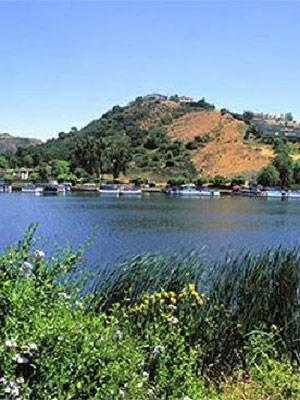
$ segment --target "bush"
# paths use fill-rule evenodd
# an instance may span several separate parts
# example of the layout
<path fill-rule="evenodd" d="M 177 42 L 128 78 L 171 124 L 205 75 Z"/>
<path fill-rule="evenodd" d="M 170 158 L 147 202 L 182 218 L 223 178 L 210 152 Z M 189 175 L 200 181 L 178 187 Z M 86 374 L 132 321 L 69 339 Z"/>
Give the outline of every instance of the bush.
<path fill-rule="evenodd" d="M 256 256 L 249 253 L 211 265 L 202 262 L 196 254 L 181 256 L 139 256 L 101 274 L 97 285 L 87 286 L 91 278 L 83 269 L 83 250 L 60 249 L 48 258 L 37 247 L 34 237 L 35 227 L 31 227 L 20 242 L 14 248 L 8 247 L 0 259 L 0 398 L 7 399 L 109 399 L 124 399 L 155 400 L 159 399 L 230 400 L 243 398 L 252 399 L 299 399 L 300 393 L 298 360 L 300 323 L 298 293 L 300 277 L 299 248 L 264 250 Z"/>
<path fill-rule="evenodd" d="M 227 185 L 229 181 L 227 178 L 221 175 L 217 175 L 212 178 L 211 183 L 216 187 L 222 188 L 223 187 Z"/>

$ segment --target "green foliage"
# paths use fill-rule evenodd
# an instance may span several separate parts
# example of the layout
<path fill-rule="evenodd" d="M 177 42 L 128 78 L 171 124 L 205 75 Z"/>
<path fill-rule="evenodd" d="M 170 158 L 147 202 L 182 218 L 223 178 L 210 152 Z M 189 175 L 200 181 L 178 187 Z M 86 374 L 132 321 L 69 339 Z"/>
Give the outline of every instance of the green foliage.
<path fill-rule="evenodd" d="M 0 155 L 0 168 L 5 168 L 3 169 L 9 168 L 9 162 L 7 158 L 3 155 Z"/>
<path fill-rule="evenodd" d="M 281 181 L 281 186 L 285 188 L 290 186 L 293 182 L 293 173 L 292 169 L 293 163 L 292 159 L 286 151 L 281 151 L 281 152 L 277 154 L 277 155 L 273 161 L 273 164 L 279 173 L 280 183 Z"/>
<path fill-rule="evenodd" d="M 183 144 L 170 138 L 167 133 L 167 128 L 173 120 L 191 111 L 202 109 L 210 109 L 214 107 L 203 99 L 198 102 L 183 104 L 179 103 L 177 108 L 167 106 L 157 101 L 146 101 L 141 96 L 125 107 L 115 106 L 100 118 L 91 122 L 86 126 L 79 130 L 71 128 L 70 132 L 60 132 L 57 139 L 52 139 L 39 146 L 33 146 L 17 151 L 17 161 L 19 166 L 38 167 L 43 163 L 51 165 L 53 163 L 54 170 L 53 175 L 58 176 L 69 172 L 58 170 L 57 160 L 68 162 L 71 174 L 78 168 L 82 168 L 90 175 L 102 173 L 110 173 L 116 176 L 125 170 L 131 172 L 157 174 L 165 177 L 176 175 L 179 171 L 183 171 L 187 174 L 195 174 L 195 169 L 189 157 L 189 153 Z M 125 152 L 116 148 L 121 144 L 120 137 L 126 144 Z M 174 158 L 165 158 L 169 149 L 173 152 Z M 111 156 L 111 148 L 114 152 L 114 157 Z"/>
<path fill-rule="evenodd" d="M 14 179 L 13 175 L 12 174 L 8 174 L 6 173 L 3 177 L 4 181 L 9 182 L 7 183 L 12 183 Z"/>
<path fill-rule="evenodd" d="M 87 136 L 79 139 L 77 139 L 76 146 L 74 150 L 74 153 L 72 157 L 72 162 L 75 167 L 80 167 L 84 169 L 88 174 L 100 173 L 102 165 L 102 158 L 101 158 L 104 147 L 101 139 L 97 139 L 91 136 Z"/>
<path fill-rule="evenodd" d="M 225 186 L 229 183 L 229 180 L 225 177 L 221 175 L 217 175 L 212 178 L 211 182 L 215 187 L 220 188 L 224 187 Z"/>
<path fill-rule="evenodd" d="M 106 172 L 112 172 L 114 179 L 118 178 L 121 172 L 126 174 L 126 170 L 129 162 L 131 158 L 130 153 L 129 143 L 127 138 L 123 136 L 118 136 L 120 137 L 115 138 L 108 143 L 107 144 L 105 151 L 106 164 L 108 167 Z"/>
<path fill-rule="evenodd" d="M 245 183 L 246 182 L 244 177 L 240 175 L 237 175 L 231 178 L 231 185 L 244 185 Z"/>
<path fill-rule="evenodd" d="M 83 250 L 57 249 L 48 259 L 38 247 L 34 237 L 35 227 L 31 227 L 16 246 L 7 248 L 0 258 L 0 398 L 7 399 L 100 399 L 115 400 L 128 399 L 152 400 L 165 399 L 221 400 L 260 399 L 299 399 L 300 393 L 299 350 L 299 311 L 298 288 L 300 276 L 299 248 L 263 250 L 259 255 L 246 254 L 212 265 L 202 262 L 197 255 L 164 257 L 156 256 L 137 257 L 101 275 L 93 292 L 86 290 L 91 277 L 82 269 Z"/>
<path fill-rule="evenodd" d="M 275 186 L 279 184 L 280 180 L 280 176 L 278 171 L 273 164 L 269 164 L 268 166 L 264 167 L 257 177 L 257 183 L 264 186 Z"/>
<path fill-rule="evenodd" d="M 54 177 L 57 177 L 61 175 L 68 175 L 70 172 L 70 162 L 63 160 L 53 160 L 51 164 L 52 171 L 51 172 Z"/>

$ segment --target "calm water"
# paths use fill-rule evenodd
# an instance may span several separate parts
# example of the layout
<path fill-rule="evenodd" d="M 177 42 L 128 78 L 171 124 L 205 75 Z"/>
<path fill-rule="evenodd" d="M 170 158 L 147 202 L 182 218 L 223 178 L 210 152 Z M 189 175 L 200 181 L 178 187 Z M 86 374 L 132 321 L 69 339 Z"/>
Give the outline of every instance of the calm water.
<path fill-rule="evenodd" d="M 288 201 L 226 197 L 218 199 L 196 199 L 168 197 L 163 195 L 151 195 L 140 198 L 106 198 L 95 195 L 71 195 L 55 197 L 37 196 L 26 194 L 0 194 L 1 231 L 0 238 L 0 248 L 19 239 L 27 226 L 32 222 L 38 222 L 40 226 L 37 233 L 47 239 L 57 238 L 60 244 L 69 241 L 77 246 L 85 242 L 87 238 L 95 229 L 94 244 L 87 254 L 88 259 L 101 268 L 104 264 L 113 263 L 118 259 L 146 252 L 161 252 L 169 254 L 203 248 L 203 256 L 207 258 L 222 257 L 228 251 L 237 252 L 244 248 L 257 250 L 263 246 L 282 243 L 293 244 L 300 240 L 300 201 Z"/>

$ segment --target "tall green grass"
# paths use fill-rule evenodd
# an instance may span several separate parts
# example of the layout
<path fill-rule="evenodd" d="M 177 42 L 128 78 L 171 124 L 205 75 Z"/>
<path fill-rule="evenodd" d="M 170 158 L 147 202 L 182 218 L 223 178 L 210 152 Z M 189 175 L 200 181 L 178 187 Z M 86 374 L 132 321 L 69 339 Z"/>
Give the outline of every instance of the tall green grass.
<path fill-rule="evenodd" d="M 207 354 L 211 354 L 207 364 L 213 359 L 220 359 L 220 363 L 227 371 L 227 366 L 234 367 L 236 362 L 245 362 L 240 355 L 250 333 L 256 329 L 263 329 L 267 331 L 276 327 L 278 334 L 278 345 L 288 353 L 292 361 L 298 361 L 300 352 L 300 314 L 299 301 L 300 279 L 300 250 L 299 246 L 288 248 L 281 246 L 274 248 L 265 248 L 258 253 L 244 252 L 234 257 L 227 256 L 224 260 L 209 264 L 202 261 L 195 253 L 185 256 L 140 256 L 123 263 L 104 275 L 96 286 L 95 293 L 95 299 L 98 309 L 107 311 L 116 302 L 125 305 L 133 304 L 139 300 L 145 292 L 152 293 L 159 290 L 180 292 L 190 281 L 196 283 L 199 291 L 206 294 L 207 300 L 194 321 L 193 336 L 197 341 L 201 337 L 208 347 Z M 211 320 L 210 326 L 207 326 L 207 332 L 203 332 L 203 321 Z"/>

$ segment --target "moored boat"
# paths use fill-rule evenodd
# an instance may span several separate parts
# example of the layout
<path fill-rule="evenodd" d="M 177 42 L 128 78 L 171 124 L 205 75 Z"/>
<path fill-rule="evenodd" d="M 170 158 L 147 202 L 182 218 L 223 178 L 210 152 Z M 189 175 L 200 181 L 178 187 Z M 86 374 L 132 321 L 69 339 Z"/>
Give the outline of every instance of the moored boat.
<path fill-rule="evenodd" d="M 287 193 L 285 191 L 279 190 L 267 190 L 262 193 L 262 196 L 269 198 L 285 198 L 287 197 Z"/>
<path fill-rule="evenodd" d="M 296 199 L 300 199 L 300 191 L 288 191 L 286 195 L 288 197 L 286 198 Z"/>
<path fill-rule="evenodd" d="M 218 191 L 207 189 L 197 189 L 195 185 L 191 184 L 187 184 L 189 185 L 182 185 L 175 193 L 181 196 L 194 197 L 205 197 L 220 196 L 220 192 Z"/>
<path fill-rule="evenodd" d="M 119 191 L 120 195 L 123 195 L 138 196 L 142 195 L 142 191 L 139 187 L 133 186 L 122 186 Z"/>
<path fill-rule="evenodd" d="M 62 185 L 61 185 L 48 184 L 44 186 L 43 194 L 46 195 L 50 195 L 65 194 L 66 191 L 64 186 Z"/>
<path fill-rule="evenodd" d="M 43 192 L 43 188 L 32 183 L 29 183 L 21 189 L 21 192 L 24 193 L 32 193 L 38 195 L 42 194 Z"/>
<path fill-rule="evenodd" d="M 99 193 L 102 195 L 108 195 L 119 196 L 120 192 L 120 190 L 117 185 L 109 184 L 103 184 L 105 185 L 101 185 L 99 189 Z"/>

